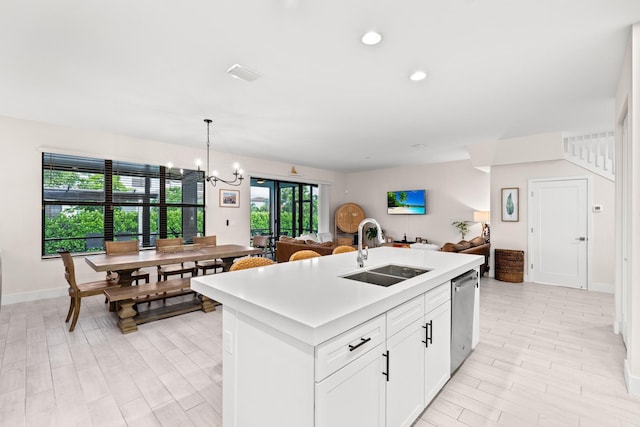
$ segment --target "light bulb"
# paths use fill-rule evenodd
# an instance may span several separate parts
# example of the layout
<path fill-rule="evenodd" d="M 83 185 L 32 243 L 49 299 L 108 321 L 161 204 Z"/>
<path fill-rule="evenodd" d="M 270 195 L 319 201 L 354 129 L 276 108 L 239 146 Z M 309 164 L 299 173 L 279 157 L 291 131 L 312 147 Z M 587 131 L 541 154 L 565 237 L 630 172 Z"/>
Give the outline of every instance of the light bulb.
<path fill-rule="evenodd" d="M 423 80 L 427 77 L 427 73 L 421 70 L 418 70 L 416 71 L 410 75 L 410 80 L 415 81 L 419 81 Z"/>
<path fill-rule="evenodd" d="M 369 31 L 363 35 L 361 39 L 362 43 L 366 44 L 367 45 L 375 45 L 379 43 L 382 39 L 382 37 L 380 33 L 373 31 Z"/>

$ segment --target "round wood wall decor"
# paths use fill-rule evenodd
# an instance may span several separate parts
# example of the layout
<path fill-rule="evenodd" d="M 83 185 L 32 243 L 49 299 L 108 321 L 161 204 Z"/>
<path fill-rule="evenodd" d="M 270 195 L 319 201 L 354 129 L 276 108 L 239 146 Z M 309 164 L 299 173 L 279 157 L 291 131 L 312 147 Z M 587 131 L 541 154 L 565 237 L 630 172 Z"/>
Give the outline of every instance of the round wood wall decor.
<path fill-rule="evenodd" d="M 349 233 L 353 233 L 357 232 L 358 226 L 359 224 L 365 217 L 363 209 L 358 205 L 354 203 L 345 203 L 336 210 L 335 219 L 336 225 L 341 232 Z"/>

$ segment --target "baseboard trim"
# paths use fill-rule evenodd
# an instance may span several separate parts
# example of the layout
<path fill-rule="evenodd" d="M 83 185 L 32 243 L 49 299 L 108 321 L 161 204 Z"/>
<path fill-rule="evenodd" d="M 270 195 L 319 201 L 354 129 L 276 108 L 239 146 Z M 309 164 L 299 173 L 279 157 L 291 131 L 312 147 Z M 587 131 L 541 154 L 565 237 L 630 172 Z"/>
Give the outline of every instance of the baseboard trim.
<path fill-rule="evenodd" d="M 625 380 L 627 387 L 628 393 L 632 395 L 640 396 L 640 376 L 635 376 L 631 374 L 627 360 L 626 358 L 624 361 L 624 374 Z"/>
<path fill-rule="evenodd" d="M 56 298 L 62 296 L 68 296 L 68 288 L 59 288 L 44 290 L 20 293 L 16 294 L 2 295 L 2 306 L 7 305 L 24 302 L 29 302 L 44 299 Z"/>
<path fill-rule="evenodd" d="M 597 282 L 591 282 L 591 283 L 588 288 L 589 291 L 593 291 L 614 294 L 615 292 L 615 287 L 613 283 Z"/>

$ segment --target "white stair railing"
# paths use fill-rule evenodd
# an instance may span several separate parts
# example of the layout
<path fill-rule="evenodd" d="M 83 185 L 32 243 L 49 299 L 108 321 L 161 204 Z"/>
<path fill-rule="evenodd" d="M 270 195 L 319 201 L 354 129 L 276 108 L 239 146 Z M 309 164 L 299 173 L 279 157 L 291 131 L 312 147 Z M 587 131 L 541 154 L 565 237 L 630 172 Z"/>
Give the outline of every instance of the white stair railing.
<path fill-rule="evenodd" d="M 606 178 L 615 182 L 615 143 L 614 132 L 610 131 L 584 135 L 572 136 L 563 136 L 564 155 L 565 159 Z"/>

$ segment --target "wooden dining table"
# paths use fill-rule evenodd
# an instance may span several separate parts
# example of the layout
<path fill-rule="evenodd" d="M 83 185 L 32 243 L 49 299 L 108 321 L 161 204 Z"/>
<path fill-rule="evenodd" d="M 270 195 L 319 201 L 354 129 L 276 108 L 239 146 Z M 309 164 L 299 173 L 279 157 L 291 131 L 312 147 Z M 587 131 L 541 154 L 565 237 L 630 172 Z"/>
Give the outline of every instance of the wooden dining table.
<path fill-rule="evenodd" d="M 135 253 L 106 255 L 102 254 L 84 257 L 87 264 L 97 272 L 103 272 L 110 271 L 118 273 L 118 283 L 122 286 L 130 286 L 132 281 L 132 273 L 141 268 L 206 260 L 221 259 L 223 271 L 228 271 L 235 258 L 251 255 L 261 254 L 263 250 L 248 246 L 233 244 L 224 244 L 226 245 L 208 246 L 193 248 L 185 247 L 178 251 L 145 250 Z"/>

